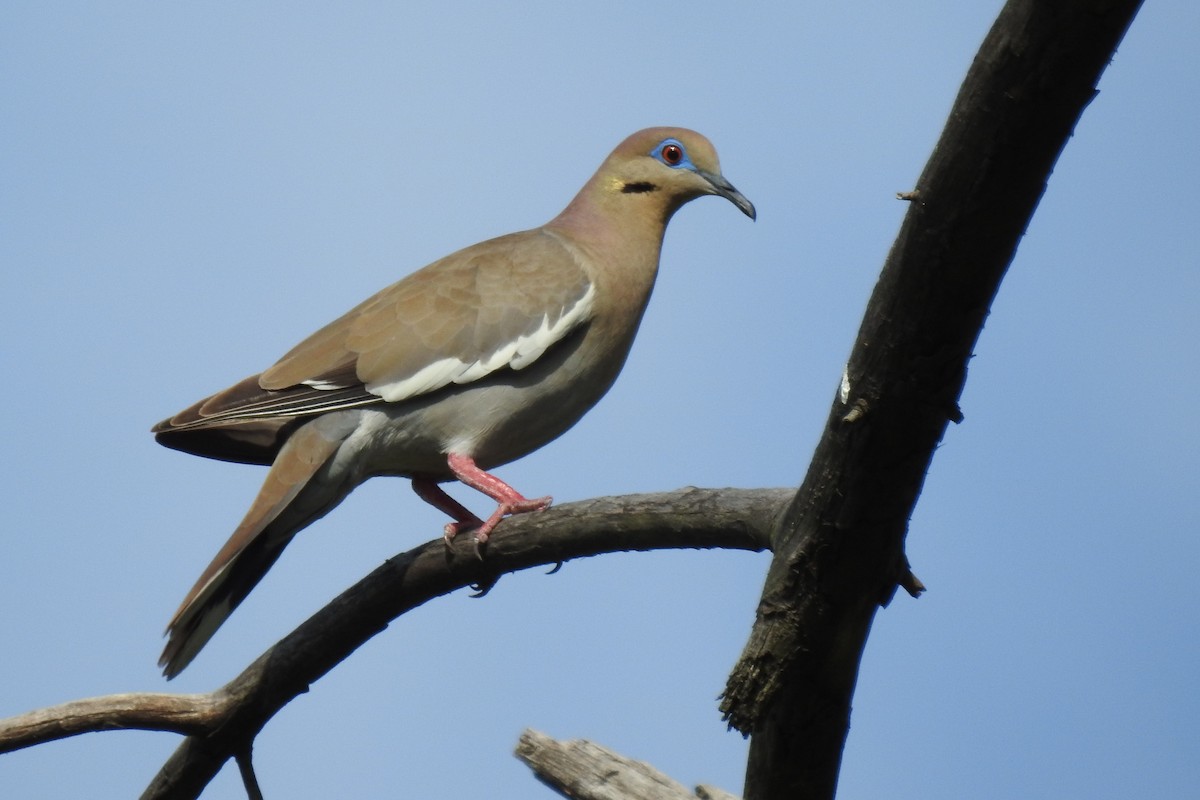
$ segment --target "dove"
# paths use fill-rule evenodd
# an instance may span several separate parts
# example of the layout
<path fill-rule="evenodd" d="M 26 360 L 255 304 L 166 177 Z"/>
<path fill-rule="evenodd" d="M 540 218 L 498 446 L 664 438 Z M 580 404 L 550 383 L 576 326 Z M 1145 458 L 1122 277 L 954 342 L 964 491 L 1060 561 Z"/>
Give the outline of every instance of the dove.
<path fill-rule="evenodd" d="M 210 458 L 270 466 L 264 482 L 245 517 L 187 595 L 167 628 L 168 641 L 159 664 L 169 679 L 179 674 L 263 577 L 298 532 L 333 509 L 357 486 L 372 476 L 408 477 L 417 495 L 450 516 L 445 539 L 470 531 L 480 548 L 505 516 L 547 509 L 551 497 L 528 498 L 489 471 L 531 453 L 569 430 L 610 388 L 624 364 L 655 283 L 665 230 L 673 214 L 687 202 L 705 195 L 722 196 L 753 220 L 756 208 L 722 176 L 715 149 L 705 137 L 685 128 L 657 127 L 636 132 L 618 145 L 560 214 L 541 227 L 499 237 L 462 249 L 406 276 L 300 342 L 268 369 L 198 402 L 152 428 L 158 442 L 167 447 Z M 493 513 L 481 519 L 445 492 L 440 484 L 458 480 L 496 502 Z"/>

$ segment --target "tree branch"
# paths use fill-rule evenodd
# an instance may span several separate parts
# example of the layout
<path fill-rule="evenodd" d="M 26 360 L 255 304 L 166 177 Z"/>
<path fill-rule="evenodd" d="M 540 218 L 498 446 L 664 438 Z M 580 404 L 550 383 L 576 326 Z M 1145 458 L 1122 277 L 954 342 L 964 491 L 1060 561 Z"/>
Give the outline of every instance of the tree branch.
<path fill-rule="evenodd" d="M 230 757 L 244 757 L 243 771 L 246 775 L 253 738 L 276 712 L 398 616 L 434 598 L 470 585 L 486 591 L 505 573 L 607 552 L 686 548 L 765 549 L 776 516 L 790 495 L 790 490 L 686 489 L 668 493 L 602 498 L 558 506 L 546 512 L 509 518 L 496 530 L 481 561 L 469 536 L 461 537 L 449 554 L 440 539 L 394 557 L 334 600 L 265 653 L 229 684 L 207 695 L 123 694 L 76 701 L 0 721 L 0 753 L 87 732 L 120 729 L 166 730 L 190 735 L 146 790 L 145 797 L 195 797 Z"/>
<path fill-rule="evenodd" d="M 201 733 L 214 727 L 228 712 L 228 699 L 211 694 L 127 693 L 78 700 L 30 712 L 0 721 L 0 754 L 88 732 L 133 729 L 167 731 L 184 734 Z"/>
<path fill-rule="evenodd" d="M 645 762 L 634 760 L 587 740 L 559 741 L 539 732 L 527 728 L 521 736 L 514 754 L 532 770 L 538 779 L 563 796 L 577 800 L 698 800 L 738 800 L 734 796 L 713 787 L 698 786 L 694 794 L 680 784 Z"/>
<path fill-rule="evenodd" d="M 862 650 L 877 606 L 888 603 L 898 584 L 919 591 L 903 553 L 907 525 L 933 455 L 949 421 L 961 421 L 958 405 L 971 354 L 999 285 L 1042 194 L 1054 164 L 1095 91 L 1097 81 L 1138 8 L 1141 0 L 1010 0 L 986 38 L 959 93 L 942 136 L 914 190 L 901 196 L 912 203 L 871 299 L 809 472 L 774 533 L 774 555 L 750 639 L 730 678 L 720 706 L 731 726 L 753 736 L 744 795 L 748 798 L 833 798 Z"/>

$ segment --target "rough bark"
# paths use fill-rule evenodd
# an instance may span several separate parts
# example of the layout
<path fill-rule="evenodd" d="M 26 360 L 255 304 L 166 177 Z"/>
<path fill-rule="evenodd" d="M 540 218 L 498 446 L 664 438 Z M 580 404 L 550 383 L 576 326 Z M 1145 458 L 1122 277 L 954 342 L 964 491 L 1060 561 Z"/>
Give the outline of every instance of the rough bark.
<path fill-rule="evenodd" d="M 876 609 L 890 600 L 898 584 L 915 593 L 923 587 L 910 573 L 903 549 L 907 526 L 935 450 L 949 422 L 962 420 L 957 403 L 965 382 L 968 363 L 994 297 L 1058 157 L 1095 92 L 1096 83 L 1140 5 L 1139 0 L 1013 0 L 1006 5 L 980 49 L 961 88 L 944 131 L 914 190 L 900 196 L 912 203 L 872 297 L 810 469 L 773 536 L 773 558 L 750 639 L 727 684 L 721 707 L 730 725 L 752 737 L 745 792 L 746 800 L 833 798 L 861 655 Z"/>

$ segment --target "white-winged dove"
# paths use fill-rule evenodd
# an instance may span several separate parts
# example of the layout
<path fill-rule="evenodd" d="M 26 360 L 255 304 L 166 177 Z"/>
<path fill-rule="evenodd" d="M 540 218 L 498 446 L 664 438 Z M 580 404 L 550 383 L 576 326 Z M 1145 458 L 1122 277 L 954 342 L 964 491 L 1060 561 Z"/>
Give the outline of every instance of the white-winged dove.
<path fill-rule="evenodd" d="M 169 639 L 159 663 L 168 679 L 178 674 L 261 579 L 296 533 L 337 505 L 358 484 L 375 475 L 409 476 L 416 494 L 455 519 L 445 527 L 446 539 L 469 529 L 481 545 L 503 516 L 548 508 L 551 497 L 528 499 L 486 470 L 524 456 L 564 433 L 606 393 L 623 365 L 651 293 L 666 225 L 680 206 L 702 195 L 724 196 L 753 220 L 756 209 L 721 174 L 715 149 L 702 135 L 686 129 L 659 127 L 636 132 L 618 146 L 561 214 L 544 226 L 478 243 L 433 263 L 390 286 L 301 342 L 270 368 L 196 404 L 152 428 L 164 446 L 211 458 L 270 466 L 265 482 L 242 522 L 192 588 L 167 628 Z M 488 495 L 499 505 L 482 521 L 439 488 L 439 483 L 456 479 Z"/>

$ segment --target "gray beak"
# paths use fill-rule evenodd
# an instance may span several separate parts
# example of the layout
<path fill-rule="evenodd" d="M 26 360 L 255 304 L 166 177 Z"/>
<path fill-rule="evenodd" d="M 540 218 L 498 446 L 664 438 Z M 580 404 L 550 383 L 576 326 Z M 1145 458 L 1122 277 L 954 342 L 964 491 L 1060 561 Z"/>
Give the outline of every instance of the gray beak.
<path fill-rule="evenodd" d="M 756 220 L 756 211 L 754 205 L 720 174 L 715 174 L 700 170 L 696 171 L 711 185 L 714 194 L 725 198 L 731 202 L 752 220 Z"/>

